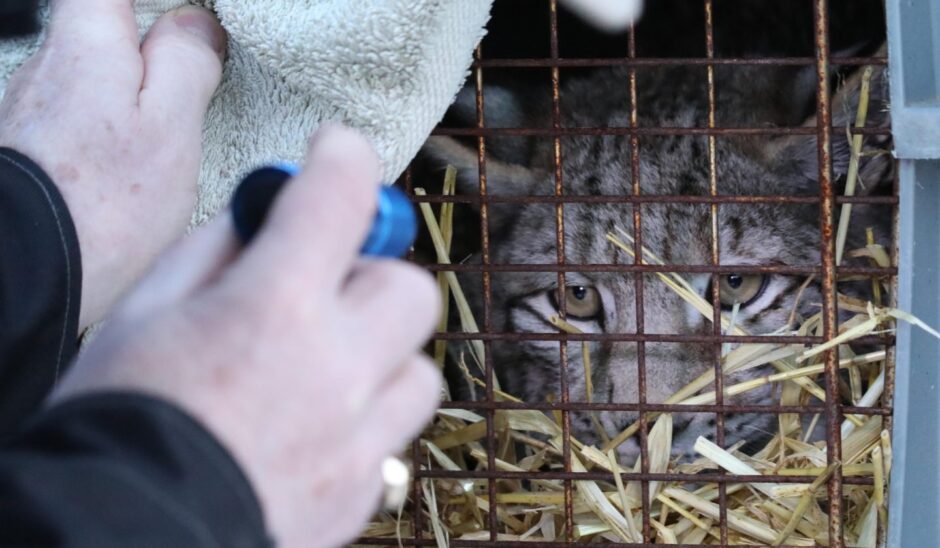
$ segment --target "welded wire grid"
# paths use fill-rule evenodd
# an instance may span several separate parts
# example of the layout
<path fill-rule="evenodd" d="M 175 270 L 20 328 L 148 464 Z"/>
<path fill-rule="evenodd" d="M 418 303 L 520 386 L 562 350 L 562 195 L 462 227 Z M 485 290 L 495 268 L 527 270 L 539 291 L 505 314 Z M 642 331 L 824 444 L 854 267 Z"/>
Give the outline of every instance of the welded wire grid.
<path fill-rule="evenodd" d="M 422 512 L 422 479 L 486 480 L 490 504 L 488 541 L 449 540 L 451 546 L 563 546 L 573 542 L 573 481 L 580 479 L 613 481 L 610 472 L 572 472 L 570 435 L 572 411 L 636 411 L 639 423 L 640 473 L 622 473 L 623 481 L 640 481 L 643 544 L 613 544 L 627 546 L 651 546 L 655 536 L 650 524 L 649 482 L 681 481 L 718 484 L 720 546 L 728 545 L 726 485 L 752 482 L 811 483 L 815 476 L 771 475 L 727 475 L 722 471 L 696 474 L 650 473 L 647 443 L 647 413 L 714 413 L 716 444 L 724 446 L 726 413 L 821 414 L 826 417 L 827 464 L 842 461 L 840 426 L 846 414 L 884 416 L 884 428 L 890 430 L 894 381 L 893 335 L 864 336 L 858 342 L 880 344 L 887 348 L 885 390 L 880 407 L 844 406 L 839 395 L 839 358 L 836 349 L 825 352 L 825 404 L 801 406 L 728 404 L 723 401 L 721 349 L 723 343 L 793 343 L 816 345 L 831 339 L 838 331 L 836 288 L 837 275 L 887 276 L 892 280 L 892 304 L 896 293 L 897 249 L 893 244 L 892 267 L 836 267 L 834 245 L 834 207 L 843 204 L 866 204 L 892 207 L 894 243 L 897 239 L 898 199 L 897 177 L 892 196 L 836 196 L 830 156 L 833 132 L 843 136 L 846 127 L 832 127 L 830 66 L 885 66 L 885 57 L 831 57 L 829 45 L 828 0 L 813 0 L 816 57 L 746 58 L 715 57 L 713 0 L 700 0 L 705 14 L 706 58 L 638 58 L 633 28 L 628 35 L 628 56 L 617 58 L 559 58 L 557 0 L 545 0 L 550 13 L 550 54 L 549 58 L 487 59 L 478 47 L 471 77 L 476 89 L 476 126 L 471 128 L 438 128 L 434 134 L 476 138 L 479 168 L 479 195 L 411 195 L 416 203 L 478 204 L 480 213 L 481 259 L 480 264 L 425 265 L 432 271 L 471 272 L 482 275 L 483 313 L 479 333 L 439 332 L 435 340 L 481 341 L 485 349 L 485 396 L 477 401 L 442 402 L 445 408 L 473 410 L 486 416 L 487 463 L 485 470 L 459 471 L 428 469 L 417 441 L 412 446 L 414 477 L 412 501 L 415 537 L 400 539 L 361 539 L 361 545 L 436 546 Z M 494 331 L 492 321 L 492 274 L 507 272 L 552 272 L 557 273 L 559 314 L 564 319 L 567 272 L 620 272 L 635 276 L 636 329 L 634 333 L 523 333 Z M 723 204 L 759 204 L 820 204 L 819 228 L 822 241 L 818 266 L 719 265 L 718 208 Z M 822 285 L 823 336 L 746 336 L 722 334 L 718 276 L 732 274 L 815 275 Z M 716 128 L 715 71 L 716 65 L 816 66 L 816 127 L 770 127 Z M 817 138 L 820 196 L 721 196 L 717 172 L 716 142 L 718 138 L 751 135 L 813 135 Z M 667 65 L 705 66 L 707 73 L 708 127 L 638 127 L 636 67 Z M 642 203 L 698 203 L 710 207 L 711 257 L 708 265 L 661 265 L 642 263 Z M 712 274 L 713 333 L 709 335 L 645 333 L 643 274 L 655 272 Z M 569 393 L 567 342 L 608 341 L 636 343 L 638 399 L 636 403 L 571 402 Z M 567 542 L 498 541 L 497 480 L 560 479 L 563 483 Z M 608 66 L 628 66 L 630 111 L 628 127 L 563 127 L 560 112 L 560 68 Z M 710 191 L 708 196 L 641 195 L 639 177 L 639 140 L 646 136 L 696 135 L 707 136 Z M 646 343 L 707 343 L 713 346 L 716 403 L 699 405 L 647 403 Z M 564 206 L 568 203 L 632 203 L 633 264 L 571 264 L 565 257 Z M 534 341 L 558 341 L 560 364 L 560 401 L 540 403 L 498 402 L 494 395 L 493 341 Z M 526 409 L 561 413 L 564 471 L 530 472 L 500 471 L 496 465 L 496 411 Z M 577 135 L 629 135 L 632 193 L 617 196 L 565 195 L 562 138 Z M 548 68 L 551 72 L 552 110 L 550 127 L 487 128 L 484 112 L 484 74 L 490 68 Z M 491 262 L 490 205 L 514 203 L 554 205 L 557 252 L 556 264 L 495 264 Z M 555 187 L 549 196 L 491 196 L 487 183 L 487 137 L 504 136 L 552 138 Z M 844 547 L 842 502 L 844 484 L 872 485 L 870 477 L 844 477 L 838 467 L 828 480 L 829 547 Z M 849 128 L 851 134 L 890 135 L 887 127 Z M 406 190 L 411 191 L 413 184 L 410 169 L 403 178 Z"/>

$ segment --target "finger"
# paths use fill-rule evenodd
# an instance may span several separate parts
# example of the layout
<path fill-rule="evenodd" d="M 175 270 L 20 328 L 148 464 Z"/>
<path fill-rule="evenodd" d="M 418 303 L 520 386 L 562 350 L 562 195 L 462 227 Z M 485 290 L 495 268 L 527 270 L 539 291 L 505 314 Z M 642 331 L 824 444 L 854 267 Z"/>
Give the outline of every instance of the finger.
<path fill-rule="evenodd" d="M 152 313 L 159 309 L 185 301 L 200 289 L 213 282 L 238 254 L 238 245 L 228 212 L 223 212 L 209 224 L 186 237 L 159 260 L 154 268 L 122 304 L 118 313 L 125 317 Z"/>
<path fill-rule="evenodd" d="M 350 466 L 356 468 L 347 470 L 348 475 L 358 479 L 359 491 L 363 495 L 360 500 L 370 502 L 369 506 L 363 507 L 362 522 L 379 507 L 383 491 L 382 463 L 388 458 L 405 450 L 408 443 L 422 432 L 433 416 L 441 401 L 442 377 L 434 364 L 424 355 L 415 355 L 396 371 L 396 375 L 388 379 L 381 390 L 376 394 L 366 413 L 362 415 L 358 426 L 352 430 L 352 438 L 348 444 Z"/>
<path fill-rule="evenodd" d="M 375 213 L 380 175 L 379 160 L 370 143 L 355 131 L 341 126 L 329 126 L 320 130 L 312 140 L 305 169 L 285 189 L 275 202 L 268 220 L 236 267 L 262 276 L 268 287 L 296 287 L 296 284 L 280 283 L 286 277 L 295 277 L 304 287 L 318 287 L 333 291 L 339 287 L 354 263 Z"/>
<path fill-rule="evenodd" d="M 407 361 L 405 365 L 397 369 L 394 375 L 386 380 L 382 387 L 375 395 L 367 413 L 363 415 L 353 443 L 363 454 L 372 455 L 377 463 L 387 456 L 399 452 L 405 448 L 405 444 L 418 435 L 430 420 L 439 405 L 442 387 L 442 378 L 436 366 L 424 355 L 416 355 Z"/>
<path fill-rule="evenodd" d="M 343 307 L 353 313 L 358 330 L 369 334 L 373 344 L 369 347 L 382 354 L 374 357 L 384 362 L 398 363 L 421 347 L 432 333 L 440 314 L 440 291 L 429 274 L 416 266 L 399 261 L 379 260 L 367 260 L 359 263 L 343 290 L 341 297 Z"/>
<path fill-rule="evenodd" d="M 145 70 L 145 74 L 140 93 L 140 103 L 142 114 L 154 121 L 193 132 L 193 136 L 200 136 L 206 112 L 210 101 L 221 80 L 223 62 L 227 45 L 227 35 L 214 15 L 208 10 L 191 5 L 170 12 L 161 17 L 150 29 L 141 47 Z"/>
<path fill-rule="evenodd" d="M 112 100 L 136 105 L 136 98 L 143 75 L 143 69 L 139 48 L 139 33 L 134 13 L 132 0 L 53 0 L 48 35 L 37 57 L 44 59 L 43 66 L 49 70 L 41 71 L 43 80 L 55 83 L 62 93 L 87 96 L 83 101 L 94 101 L 106 96 Z"/>
<path fill-rule="evenodd" d="M 78 51 L 86 51 L 91 48 L 126 49 L 136 54 L 139 41 L 137 24 L 133 8 L 133 0 L 53 0 L 51 8 L 50 20 L 49 39 L 69 44 L 71 49 Z"/>

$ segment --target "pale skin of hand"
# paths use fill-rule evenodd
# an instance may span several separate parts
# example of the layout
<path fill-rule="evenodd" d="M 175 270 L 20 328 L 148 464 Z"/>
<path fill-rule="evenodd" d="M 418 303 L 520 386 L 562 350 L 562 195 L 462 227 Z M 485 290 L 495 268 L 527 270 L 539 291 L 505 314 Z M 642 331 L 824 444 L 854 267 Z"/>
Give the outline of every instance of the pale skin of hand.
<path fill-rule="evenodd" d="M 184 231 L 193 213 L 201 154 L 202 126 L 209 102 L 220 81 L 227 36 L 211 12 L 194 6 L 177 9 L 160 18 L 141 43 L 130 0 L 54 0 L 47 38 L 39 51 L 12 77 L 0 109 L 0 145 L 16 149 L 41 165 L 61 191 L 76 225 L 82 255 L 83 281 L 80 324 L 83 328 L 102 319 L 117 300 L 143 275 L 157 257 Z"/>
<path fill-rule="evenodd" d="M 106 390 L 140 391 L 170 400 L 200 420 L 228 447 L 257 490 L 272 534 L 282 547 L 337 546 L 354 538 L 376 507 L 381 494 L 380 461 L 403 447 L 430 418 L 439 400 L 441 381 L 437 368 L 419 353 L 439 314 L 439 294 L 431 276 L 416 267 L 399 261 L 358 259 L 357 254 L 374 213 L 380 169 L 371 145 L 351 130 L 331 126 L 314 137 L 306 168 L 276 201 L 270 219 L 249 248 L 240 253 L 229 215 L 224 214 L 171 251 L 115 311 L 99 337 L 86 349 L 53 396 L 53 401 Z"/>
<path fill-rule="evenodd" d="M 419 269 L 396 261 L 369 261 L 356 258 L 374 212 L 380 165 L 368 142 L 350 130 L 334 127 L 322 130 L 312 142 L 307 167 L 276 202 L 270 220 L 249 249 L 240 250 L 227 212 L 157 259 L 181 235 L 192 213 L 200 157 L 201 127 L 208 104 L 220 78 L 226 36 L 210 13 L 190 6 L 162 17 L 140 45 L 129 0 L 56 0 L 48 41 L 12 80 L 0 109 L 0 144 L 24 152 L 48 172 L 63 193 L 79 233 L 84 271 L 82 326 L 99 321 L 148 268 L 153 270 L 114 310 L 110 321 L 56 388 L 51 403 L 102 391 L 136 391 L 160 397 L 190 413 L 223 442 L 247 475 L 260 498 L 271 534 L 284 547 L 336 546 L 355 537 L 376 506 L 381 493 L 380 462 L 416 434 L 433 413 L 440 394 L 440 373 L 419 353 L 437 318 L 439 294 L 432 279 Z"/>

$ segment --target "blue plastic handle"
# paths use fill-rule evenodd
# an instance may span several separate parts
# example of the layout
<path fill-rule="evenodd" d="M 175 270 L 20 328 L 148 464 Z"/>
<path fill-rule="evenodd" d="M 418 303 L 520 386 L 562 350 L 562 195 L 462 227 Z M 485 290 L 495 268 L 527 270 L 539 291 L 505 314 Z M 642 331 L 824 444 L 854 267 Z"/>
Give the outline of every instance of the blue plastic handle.
<path fill-rule="evenodd" d="M 376 257 L 397 258 L 403 257 L 412 246 L 417 236 L 417 220 L 413 205 L 405 194 L 395 187 L 383 186 L 379 192 L 377 212 L 367 239 L 361 249 L 361 255 Z M 232 213 L 237 234 L 244 244 L 248 244 L 262 227 L 273 202 L 283 188 L 299 171 L 297 167 L 290 164 L 276 164 L 255 170 L 243 179 L 236 190 L 232 202 Z"/>

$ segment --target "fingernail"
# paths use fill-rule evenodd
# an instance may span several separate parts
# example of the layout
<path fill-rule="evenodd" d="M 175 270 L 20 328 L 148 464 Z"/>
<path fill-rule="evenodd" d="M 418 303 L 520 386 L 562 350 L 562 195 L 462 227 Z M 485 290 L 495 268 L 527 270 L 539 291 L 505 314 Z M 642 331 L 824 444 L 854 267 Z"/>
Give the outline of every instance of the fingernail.
<path fill-rule="evenodd" d="M 225 59 L 228 38 L 226 32 L 210 10 L 194 6 L 185 6 L 173 11 L 173 19 L 176 25 L 189 32 L 208 45 L 215 51 L 221 60 Z"/>

